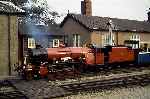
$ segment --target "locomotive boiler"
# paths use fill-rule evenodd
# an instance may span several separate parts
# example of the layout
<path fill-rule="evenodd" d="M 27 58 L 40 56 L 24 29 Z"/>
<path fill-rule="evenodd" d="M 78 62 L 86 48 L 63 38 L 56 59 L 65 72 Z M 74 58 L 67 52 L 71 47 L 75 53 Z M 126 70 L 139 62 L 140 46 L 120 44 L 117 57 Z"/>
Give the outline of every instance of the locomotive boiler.
<path fill-rule="evenodd" d="M 40 65 L 41 62 L 47 62 L 47 63 L 52 65 L 55 64 L 61 64 L 65 65 L 72 64 L 70 65 L 79 64 L 84 64 L 84 67 L 88 66 L 103 65 L 117 64 L 124 63 L 131 63 L 135 62 L 136 54 L 134 49 L 123 46 L 108 46 L 104 48 L 84 47 L 68 47 L 50 48 L 43 49 L 43 48 L 36 49 L 32 49 L 32 51 L 30 55 L 30 62 L 35 65 Z"/>
<path fill-rule="evenodd" d="M 104 62 L 104 57 L 103 59 L 104 54 L 102 53 L 101 49 L 96 49 L 96 50 L 91 48 L 85 47 L 65 47 L 63 48 L 50 48 L 42 49 L 44 48 L 32 49 L 32 51 L 31 51 L 29 56 L 30 58 L 30 62 L 35 65 L 39 65 L 42 62 L 48 62 L 50 64 L 54 64 L 65 63 L 63 64 L 72 63 L 78 63 L 83 62 L 85 64 L 103 64 Z M 95 56 L 96 54 L 96 58 Z"/>

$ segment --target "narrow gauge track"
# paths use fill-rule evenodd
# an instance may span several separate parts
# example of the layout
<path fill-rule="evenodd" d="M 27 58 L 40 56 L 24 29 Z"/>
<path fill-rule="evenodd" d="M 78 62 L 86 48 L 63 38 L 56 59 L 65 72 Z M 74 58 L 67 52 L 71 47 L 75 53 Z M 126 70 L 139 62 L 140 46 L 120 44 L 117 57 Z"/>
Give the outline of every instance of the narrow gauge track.
<path fill-rule="evenodd" d="M 144 85 L 150 83 L 150 72 L 148 73 L 144 73 L 132 75 L 127 75 L 116 77 L 111 78 L 109 79 L 97 80 L 89 81 L 78 83 L 73 83 L 64 85 L 60 85 L 60 87 L 64 88 L 64 89 L 73 94 L 78 92 L 81 91 L 95 90 L 98 89 L 108 89 L 106 88 L 110 89 L 112 87 L 124 86 L 133 85 Z"/>
<path fill-rule="evenodd" d="M 6 80 L 1 80 L 0 83 L 0 99 L 29 99 L 27 97 L 14 86 L 13 85 L 10 81 Z"/>

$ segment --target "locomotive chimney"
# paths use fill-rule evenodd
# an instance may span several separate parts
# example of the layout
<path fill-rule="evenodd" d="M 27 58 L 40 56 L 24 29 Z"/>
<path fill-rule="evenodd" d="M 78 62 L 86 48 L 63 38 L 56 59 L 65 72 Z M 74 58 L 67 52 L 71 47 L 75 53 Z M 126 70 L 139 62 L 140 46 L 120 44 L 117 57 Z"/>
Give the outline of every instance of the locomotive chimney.
<path fill-rule="evenodd" d="M 148 22 L 150 22 L 150 7 L 149 10 L 147 14 L 148 14 Z"/>
<path fill-rule="evenodd" d="M 81 1 L 81 14 L 84 15 L 88 16 L 92 16 L 92 4 L 91 0 L 83 0 L 85 1 Z"/>

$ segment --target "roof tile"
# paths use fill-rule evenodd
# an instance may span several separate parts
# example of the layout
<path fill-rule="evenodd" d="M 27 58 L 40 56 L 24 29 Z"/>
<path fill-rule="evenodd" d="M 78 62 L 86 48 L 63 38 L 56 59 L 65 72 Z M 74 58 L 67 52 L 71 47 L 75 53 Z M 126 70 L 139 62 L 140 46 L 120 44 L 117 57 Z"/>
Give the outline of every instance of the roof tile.
<path fill-rule="evenodd" d="M 14 14 L 20 14 L 23 13 L 21 14 L 25 13 L 25 11 L 16 6 L 12 3 L 7 1 L 0 1 L 0 11 L 1 13 Z"/>
<path fill-rule="evenodd" d="M 105 17 L 91 16 L 87 16 L 79 14 L 68 14 L 67 17 L 71 17 L 72 18 L 85 27 L 90 30 L 108 30 L 107 22 L 108 24 L 109 20 L 113 20 L 112 21 L 114 28 L 113 30 L 116 31 L 114 30 L 119 31 L 127 31 L 136 32 L 134 31 L 141 32 L 150 32 L 150 22 L 146 21 L 141 21 L 133 20 L 123 19 L 113 18 Z M 63 22 L 62 23 L 63 25 Z"/>

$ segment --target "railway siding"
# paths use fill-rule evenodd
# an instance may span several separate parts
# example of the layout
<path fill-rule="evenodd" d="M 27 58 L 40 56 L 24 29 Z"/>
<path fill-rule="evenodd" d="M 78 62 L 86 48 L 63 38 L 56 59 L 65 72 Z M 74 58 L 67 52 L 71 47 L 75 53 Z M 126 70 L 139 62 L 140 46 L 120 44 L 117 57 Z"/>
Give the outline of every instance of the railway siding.
<path fill-rule="evenodd" d="M 54 84 L 52 85 L 59 86 L 63 86 L 71 84 L 76 84 L 85 83 L 94 82 L 98 81 L 96 82 L 101 81 L 105 81 L 106 80 L 107 81 L 115 79 L 119 79 L 122 78 L 135 76 L 147 74 L 148 75 L 150 75 L 150 70 L 144 70 L 140 71 L 135 71 L 128 73 L 122 73 L 114 74 L 104 75 L 106 74 L 100 75 L 102 74 L 87 77 L 83 77 L 75 79 L 68 80 L 62 81 L 57 80 L 55 81 L 51 81 L 49 82 Z M 128 78 L 129 81 L 133 79 L 129 78 Z M 138 79 L 143 79 L 141 78 L 135 78 Z"/>
<path fill-rule="evenodd" d="M 105 77 L 104 77 L 100 79 L 87 80 L 85 81 L 79 82 L 75 81 L 77 82 L 74 82 L 60 85 L 58 86 L 69 92 L 73 94 L 81 91 L 85 91 L 99 89 L 104 89 L 121 86 L 136 85 L 142 85 L 149 84 L 150 82 L 150 72 L 149 70 L 145 70 L 141 72 L 128 73 L 124 74 L 113 75 L 112 77 L 112 75 Z"/>
<path fill-rule="evenodd" d="M 41 98 L 39 99 L 48 98 L 52 98 L 66 96 L 74 94 L 76 94 L 81 91 L 85 91 L 99 89 L 104 89 L 108 88 L 109 89 L 113 87 L 123 86 L 127 86 L 130 84 L 139 84 L 141 85 L 145 84 L 150 83 L 150 70 L 147 68 L 143 69 L 145 70 L 138 71 L 134 71 L 130 73 L 111 74 L 109 75 L 99 75 L 83 77 L 75 79 L 70 79 L 61 81 L 59 80 L 55 81 L 39 80 L 33 80 L 29 81 L 21 80 L 10 80 L 12 83 L 16 88 L 30 99 L 36 99 Z"/>

